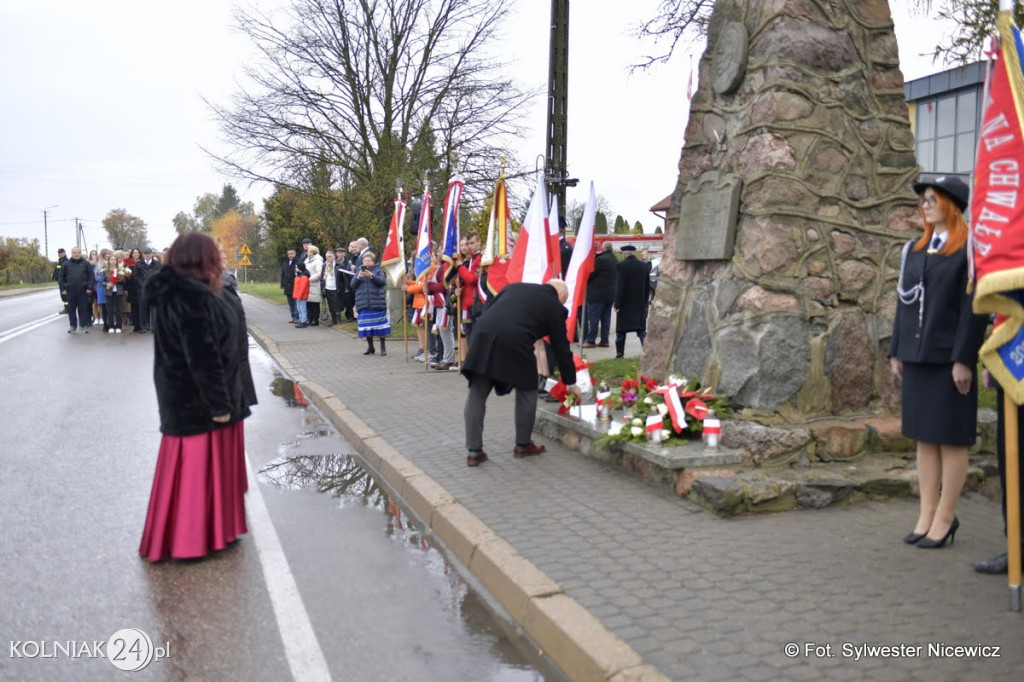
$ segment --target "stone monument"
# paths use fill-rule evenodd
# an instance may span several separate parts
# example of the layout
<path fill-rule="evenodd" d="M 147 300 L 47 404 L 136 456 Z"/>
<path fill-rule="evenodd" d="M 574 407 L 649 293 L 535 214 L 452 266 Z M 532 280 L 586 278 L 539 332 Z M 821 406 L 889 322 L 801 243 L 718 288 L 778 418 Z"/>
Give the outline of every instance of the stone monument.
<path fill-rule="evenodd" d="M 692 101 L 677 183 L 669 213 L 656 299 L 651 306 L 642 370 L 657 377 L 671 372 L 699 379 L 730 395 L 751 414 L 777 414 L 787 420 L 881 412 L 899 403 L 885 357 L 895 306 L 900 249 L 907 238 L 919 236 L 919 221 L 911 184 L 918 173 L 892 22 L 887 0 L 717 0 L 709 27 L 708 47 L 700 63 L 700 84 Z"/>

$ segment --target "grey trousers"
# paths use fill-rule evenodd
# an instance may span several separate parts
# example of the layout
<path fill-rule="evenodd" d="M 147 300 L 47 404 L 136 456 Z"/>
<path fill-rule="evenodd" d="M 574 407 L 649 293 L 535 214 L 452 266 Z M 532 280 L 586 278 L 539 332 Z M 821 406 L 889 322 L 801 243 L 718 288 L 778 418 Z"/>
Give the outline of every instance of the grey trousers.
<path fill-rule="evenodd" d="M 483 449 L 483 431 L 487 400 L 494 387 L 494 382 L 488 377 L 478 374 L 472 374 L 469 384 L 469 391 L 464 410 L 467 450 L 478 451 Z M 526 445 L 531 442 L 536 416 L 538 393 L 537 389 L 527 389 L 515 388 L 515 445 Z"/>

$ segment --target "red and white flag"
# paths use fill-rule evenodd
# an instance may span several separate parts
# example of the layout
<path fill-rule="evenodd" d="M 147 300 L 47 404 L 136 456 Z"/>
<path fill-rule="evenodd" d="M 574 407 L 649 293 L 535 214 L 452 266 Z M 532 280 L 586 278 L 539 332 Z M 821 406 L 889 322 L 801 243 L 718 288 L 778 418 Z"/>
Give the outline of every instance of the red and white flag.
<path fill-rule="evenodd" d="M 394 202 L 395 206 L 381 260 L 382 268 L 386 273 L 394 286 L 399 287 L 406 271 L 404 243 L 404 225 L 406 206 L 406 202 L 397 198 Z"/>
<path fill-rule="evenodd" d="M 537 173 L 537 186 L 514 248 L 507 272 L 507 282 L 512 283 L 522 282 L 529 283 L 544 283 L 549 279 L 550 263 L 547 240 L 548 226 L 546 193 L 542 173 Z"/>
<path fill-rule="evenodd" d="M 674 375 L 670 375 L 665 385 L 657 387 L 653 392 L 662 395 L 668 410 L 675 431 L 680 434 L 687 424 L 684 408 L 681 402 L 678 390 L 683 384 Z"/>
<path fill-rule="evenodd" d="M 565 305 L 569 314 L 566 323 L 567 333 L 570 343 L 575 342 L 577 312 L 583 304 L 588 279 L 594 268 L 594 233 L 596 218 L 596 200 L 593 182 L 591 182 L 589 196 L 577 234 L 566 277 L 568 296 Z"/>
<path fill-rule="evenodd" d="M 547 225 L 547 241 L 549 268 L 546 276 L 543 281 L 547 281 L 552 278 L 562 278 L 560 239 L 560 224 L 558 208 L 558 196 L 551 196 L 551 204 L 549 212 L 549 217 Z"/>

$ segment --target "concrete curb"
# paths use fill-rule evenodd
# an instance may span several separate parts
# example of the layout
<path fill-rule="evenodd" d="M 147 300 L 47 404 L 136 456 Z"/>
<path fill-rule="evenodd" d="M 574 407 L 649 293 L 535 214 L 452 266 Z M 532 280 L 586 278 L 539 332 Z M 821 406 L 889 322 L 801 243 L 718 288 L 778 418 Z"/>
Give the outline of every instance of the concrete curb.
<path fill-rule="evenodd" d="M 669 680 L 642 659 L 628 644 L 605 628 L 600 621 L 564 592 L 560 586 L 491 530 L 442 486 L 406 458 L 323 386 L 300 376 L 290 361 L 282 355 L 276 343 L 256 327 L 249 326 L 250 333 L 326 415 L 365 460 L 442 543 L 451 556 L 460 561 L 561 670 L 572 680 L 613 680 L 617 682 L 659 682 Z"/>

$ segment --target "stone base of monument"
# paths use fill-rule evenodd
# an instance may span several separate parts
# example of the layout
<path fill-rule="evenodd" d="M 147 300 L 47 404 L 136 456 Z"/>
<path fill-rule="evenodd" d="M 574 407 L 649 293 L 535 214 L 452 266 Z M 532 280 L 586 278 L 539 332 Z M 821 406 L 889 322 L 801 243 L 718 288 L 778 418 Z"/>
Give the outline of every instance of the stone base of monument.
<path fill-rule="evenodd" d="M 543 436 L 559 441 L 586 456 L 631 472 L 653 485 L 665 487 L 721 516 L 752 512 L 784 511 L 799 508 L 817 509 L 869 499 L 918 496 L 914 455 L 889 419 L 848 420 L 826 420 L 799 426 L 765 426 L 754 422 L 732 421 L 722 430 L 725 444 L 743 444 L 744 448 L 724 447 L 714 453 L 706 452 L 700 440 L 676 446 L 618 443 L 602 448 L 594 444 L 607 432 L 609 422 L 598 421 L 592 412 L 576 408 L 577 416 L 564 416 L 547 407 L 538 411 L 537 429 Z M 972 457 L 964 492 L 981 490 L 990 495 L 995 475 L 994 455 L 984 449 L 989 438 L 989 415 L 983 415 L 977 451 Z"/>

